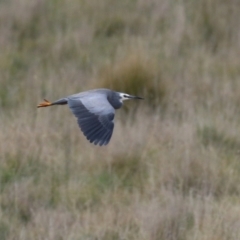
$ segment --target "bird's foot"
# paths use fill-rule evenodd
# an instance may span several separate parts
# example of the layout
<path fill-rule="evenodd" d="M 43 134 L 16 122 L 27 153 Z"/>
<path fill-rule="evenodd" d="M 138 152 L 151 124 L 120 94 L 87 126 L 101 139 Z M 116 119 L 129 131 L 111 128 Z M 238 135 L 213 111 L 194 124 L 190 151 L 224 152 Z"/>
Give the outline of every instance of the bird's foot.
<path fill-rule="evenodd" d="M 52 105 L 52 103 L 45 99 L 44 98 L 44 102 L 43 102 L 39 104 L 38 104 L 37 108 L 43 107 L 47 107 Z"/>

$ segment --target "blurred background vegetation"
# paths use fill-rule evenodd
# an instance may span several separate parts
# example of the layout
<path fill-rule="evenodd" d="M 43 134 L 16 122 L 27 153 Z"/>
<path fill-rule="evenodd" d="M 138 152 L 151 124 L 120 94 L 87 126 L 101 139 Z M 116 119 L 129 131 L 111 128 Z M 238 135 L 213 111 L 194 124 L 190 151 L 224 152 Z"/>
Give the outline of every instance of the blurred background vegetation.
<path fill-rule="evenodd" d="M 0 5 L 0 234 L 0 239 L 97 240 L 137 239 L 148 240 L 227 240 L 240 239 L 240 85 L 240 2 L 236 0 L 203 0 L 199 1 L 185 0 L 180 1 L 172 0 L 21 0 L 1 0 Z M 117 113 L 114 133 L 109 146 L 100 148 L 90 144 L 81 133 L 74 118 L 67 107 L 55 107 L 37 110 L 36 105 L 44 98 L 54 100 L 78 92 L 100 87 L 104 87 L 145 97 L 144 102 L 129 102 Z"/>

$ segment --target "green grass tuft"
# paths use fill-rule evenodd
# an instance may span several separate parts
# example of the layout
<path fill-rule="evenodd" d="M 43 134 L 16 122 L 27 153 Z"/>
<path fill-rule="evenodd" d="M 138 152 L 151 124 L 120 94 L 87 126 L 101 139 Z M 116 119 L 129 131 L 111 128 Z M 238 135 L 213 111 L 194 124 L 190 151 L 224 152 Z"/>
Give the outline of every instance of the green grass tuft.
<path fill-rule="evenodd" d="M 97 24 L 95 31 L 95 37 L 107 37 L 105 38 L 114 37 L 112 36 L 120 37 L 124 32 L 126 25 L 123 18 L 117 17 L 115 17 L 111 18 L 107 18 Z"/>
<path fill-rule="evenodd" d="M 3 240 L 4 240 L 8 239 L 9 233 L 9 228 L 7 224 L 3 221 L 1 219 L 0 224 L 0 238 Z"/>
<path fill-rule="evenodd" d="M 219 131 L 214 127 L 208 126 L 206 126 L 201 129 L 198 129 L 198 135 L 202 143 L 206 146 L 212 146 L 218 148 L 219 150 L 223 150 L 228 152 L 237 153 L 240 151 L 240 141 L 233 137 L 229 137 L 225 134 Z"/>

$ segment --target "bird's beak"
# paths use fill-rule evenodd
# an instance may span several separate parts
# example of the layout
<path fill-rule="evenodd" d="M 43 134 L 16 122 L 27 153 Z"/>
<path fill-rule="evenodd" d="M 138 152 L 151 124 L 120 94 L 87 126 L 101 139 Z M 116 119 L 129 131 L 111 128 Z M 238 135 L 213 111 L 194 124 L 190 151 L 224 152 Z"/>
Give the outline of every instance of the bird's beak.
<path fill-rule="evenodd" d="M 144 98 L 136 96 L 134 96 L 130 95 L 129 98 L 134 99 L 139 99 L 143 100 Z"/>

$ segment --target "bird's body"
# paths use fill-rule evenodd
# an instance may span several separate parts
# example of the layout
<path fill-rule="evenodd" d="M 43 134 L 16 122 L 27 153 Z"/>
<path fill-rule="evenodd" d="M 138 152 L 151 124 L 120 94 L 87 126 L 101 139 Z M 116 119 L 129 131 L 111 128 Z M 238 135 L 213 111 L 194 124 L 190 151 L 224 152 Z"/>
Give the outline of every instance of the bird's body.
<path fill-rule="evenodd" d="M 68 96 L 69 97 L 62 98 L 52 103 L 46 100 L 42 103 L 37 106 L 40 107 L 45 107 L 55 105 L 63 105 L 68 104 L 69 107 L 78 120 L 78 124 L 83 133 L 90 142 L 95 144 L 95 145 L 99 144 L 100 146 L 108 144 L 111 138 L 114 126 L 115 109 L 119 109 L 123 104 L 123 100 L 132 99 L 142 99 L 142 98 L 134 96 L 124 93 L 117 92 L 107 89 L 95 89 L 88 91 L 79 93 Z"/>

